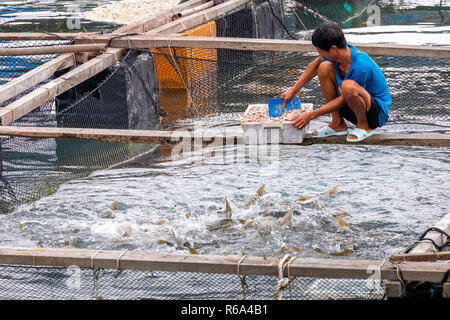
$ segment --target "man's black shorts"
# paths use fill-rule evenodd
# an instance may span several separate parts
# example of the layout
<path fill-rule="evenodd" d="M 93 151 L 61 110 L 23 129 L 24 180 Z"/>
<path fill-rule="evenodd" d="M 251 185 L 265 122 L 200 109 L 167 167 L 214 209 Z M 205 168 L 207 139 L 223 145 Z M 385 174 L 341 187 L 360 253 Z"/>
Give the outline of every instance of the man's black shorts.
<path fill-rule="evenodd" d="M 367 119 L 370 129 L 374 129 L 379 127 L 379 122 L 378 118 L 380 111 L 380 107 L 377 102 L 372 96 L 371 98 L 371 106 L 369 110 L 366 114 Z M 357 119 L 354 113 L 349 107 L 350 106 L 346 105 L 340 109 L 339 110 L 340 115 L 347 120 L 355 124 L 357 123 Z"/>

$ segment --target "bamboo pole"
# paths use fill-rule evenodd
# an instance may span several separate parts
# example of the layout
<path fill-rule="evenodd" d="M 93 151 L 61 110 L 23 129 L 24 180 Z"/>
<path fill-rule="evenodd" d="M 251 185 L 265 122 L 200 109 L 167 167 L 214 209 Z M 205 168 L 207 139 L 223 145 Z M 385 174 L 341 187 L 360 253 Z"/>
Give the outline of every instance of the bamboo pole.
<path fill-rule="evenodd" d="M 411 254 L 419 254 L 429 252 L 433 252 L 436 250 L 433 244 L 429 241 L 423 241 L 410 251 Z M 425 236 L 425 238 L 432 239 L 437 245 L 442 246 L 447 239 L 444 235 L 439 232 L 435 231 L 429 231 Z M 433 226 L 440 229 L 450 235 L 450 213 L 446 215 Z"/>

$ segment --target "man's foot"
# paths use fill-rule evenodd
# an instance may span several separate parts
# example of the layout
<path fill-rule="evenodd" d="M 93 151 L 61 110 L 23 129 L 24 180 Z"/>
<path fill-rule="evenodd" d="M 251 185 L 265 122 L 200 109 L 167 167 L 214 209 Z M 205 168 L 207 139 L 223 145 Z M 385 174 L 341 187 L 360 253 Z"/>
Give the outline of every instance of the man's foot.
<path fill-rule="evenodd" d="M 344 123 L 342 124 L 336 125 L 332 123 L 331 123 L 327 126 L 332 129 L 336 132 L 347 132 L 347 126 L 344 121 Z M 317 137 L 319 133 L 318 130 L 316 130 L 310 135 Z"/>
<path fill-rule="evenodd" d="M 358 136 L 355 135 L 350 132 L 350 133 L 347 138 L 349 140 L 357 140 L 359 139 Z M 360 128 L 356 127 L 356 129 L 360 129 L 364 130 L 368 133 L 369 133 L 374 129 L 367 128 L 369 127 L 365 128 Z"/>

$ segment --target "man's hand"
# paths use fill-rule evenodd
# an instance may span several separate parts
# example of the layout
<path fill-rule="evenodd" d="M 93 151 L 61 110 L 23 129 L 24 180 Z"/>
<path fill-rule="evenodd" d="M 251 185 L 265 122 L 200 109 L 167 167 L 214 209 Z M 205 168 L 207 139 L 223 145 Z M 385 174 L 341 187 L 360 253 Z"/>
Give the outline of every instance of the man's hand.
<path fill-rule="evenodd" d="M 283 106 L 284 107 L 286 107 L 288 101 L 294 97 L 296 93 L 296 92 L 291 89 L 287 91 L 282 94 L 281 95 L 280 97 L 284 99 Z"/>
<path fill-rule="evenodd" d="M 307 112 L 309 113 L 303 113 L 292 118 L 291 121 L 293 121 L 293 126 L 300 130 L 306 127 L 310 122 L 310 121 L 314 119 L 312 112 Z"/>

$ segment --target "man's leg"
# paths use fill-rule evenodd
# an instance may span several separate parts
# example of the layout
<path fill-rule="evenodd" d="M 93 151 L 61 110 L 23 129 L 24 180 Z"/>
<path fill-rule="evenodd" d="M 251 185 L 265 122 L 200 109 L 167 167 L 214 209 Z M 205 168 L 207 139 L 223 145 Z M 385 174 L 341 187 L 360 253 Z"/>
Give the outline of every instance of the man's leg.
<path fill-rule="evenodd" d="M 333 62 L 325 61 L 320 64 L 318 71 L 318 76 L 322 92 L 327 102 L 329 102 L 333 100 L 339 96 L 339 92 L 338 87 L 335 76 L 335 68 Z M 332 121 L 328 126 L 337 132 L 344 131 L 348 130 L 345 121 L 339 113 L 339 111 L 331 112 Z M 317 136 L 319 132 L 315 131 L 311 134 L 314 136 Z"/>
<path fill-rule="evenodd" d="M 367 113 L 371 106 L 371 97 L 369 93 L 362 87 L 356 82 L 352 80 L 344 80 L 341 86 L 342 93 L 348 107 L 352 110 L 355 115 L 357 120 L 356 127 L 365 130 L 369 132 L 372 130 L 369 125 L 367 118 Z M 349 134 L 348 138 L 352 140 L 356 140 L 358 138 L 354 135 Z"/>

